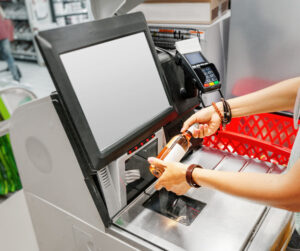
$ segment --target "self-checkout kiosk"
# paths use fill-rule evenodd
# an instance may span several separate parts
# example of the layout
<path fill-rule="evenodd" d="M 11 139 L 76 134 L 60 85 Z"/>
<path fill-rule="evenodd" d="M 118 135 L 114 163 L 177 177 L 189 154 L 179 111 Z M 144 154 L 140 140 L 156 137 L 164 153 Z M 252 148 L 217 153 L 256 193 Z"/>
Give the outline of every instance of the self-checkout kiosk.
<path fill-rule="evenodd" d="M 189 96 L 182 95 L 181 88 L 193 89 L 193 76 L 190 84 L 184 82 L 187 72 L 172 55 L 157 56 L 143 13 L 135 13 L 42 32 L 36 38 L 57 90 L 52 95 L 21 106 L 15 111 L 10 120 L 10 135 L 37 241 L 41 251 L 66 250 L 90 251 L 123 250 L 270 250 L 273 245 L 284 246 L 293 225 L 292 214 L 286 211 L 267 207 L 205 188 L 192 189 L 185 195 L 179 197 L 164 190 L 159 192 L 154 189 L 156 178 L 149 172 L 147 158 L 158 154 L 169 138 L 178 133 L 183 121 L 194 112 L 194 108 L 199 105 L 198 90 L 188 91 Z M 205 168 L 229 171 L 260 171 L 271 170 L 268 164 L 200 146 L 201 141 L 196 141 L 196 148 L 185 158 L 184 162 L 200 164 Z M 209 66 L 217 74 L 217 70 L 210 64 L 202 65 L 203 61 L 192 69 Z M 205 75 L 202 71 L 199 80 L 206 84 Z M 281 167 L 273 165 L 272 170 L 279 172 Z M 207 87 L 214 90 L 215 86 L 203 86 L 202 92 Z"/>

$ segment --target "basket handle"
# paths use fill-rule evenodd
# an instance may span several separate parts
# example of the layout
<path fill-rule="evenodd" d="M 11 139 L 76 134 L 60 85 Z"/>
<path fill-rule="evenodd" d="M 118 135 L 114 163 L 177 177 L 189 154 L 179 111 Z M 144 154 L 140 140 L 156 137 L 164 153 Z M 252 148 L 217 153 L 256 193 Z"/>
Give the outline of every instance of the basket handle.
<path fill-rule="evenodd" d="M 4 88 L 0 90 L 0 95 L 1 95 L 9 93 L 16 91 L 21 91 L 27 95 L 32 99 L 37 99 L 37 98 L 36 94 L 29 89 L 25 87 L 19 86 L 15 86 L 17 87 L 10 87 Z M 6 119 L 6 120 L 0 122 L 0 137 L 1 137 L 9 133 L 9 126 L 10 119 Z"/>

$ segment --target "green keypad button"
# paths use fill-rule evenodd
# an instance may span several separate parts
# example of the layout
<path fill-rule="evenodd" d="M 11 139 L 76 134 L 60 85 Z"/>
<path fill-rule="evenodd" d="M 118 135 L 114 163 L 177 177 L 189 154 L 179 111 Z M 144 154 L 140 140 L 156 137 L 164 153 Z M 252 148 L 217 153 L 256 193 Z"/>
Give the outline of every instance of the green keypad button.
<path fill-rule="evenodd" d="M 219 84 L 219 81 L 216 81 L 213 83 L 218 84 Z"/>

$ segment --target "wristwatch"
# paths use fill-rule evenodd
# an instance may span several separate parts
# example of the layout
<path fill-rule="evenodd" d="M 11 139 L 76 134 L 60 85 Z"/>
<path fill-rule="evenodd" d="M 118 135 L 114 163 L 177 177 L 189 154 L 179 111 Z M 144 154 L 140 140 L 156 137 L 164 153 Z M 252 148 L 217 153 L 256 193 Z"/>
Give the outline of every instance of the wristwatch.
<path fill-rule="evenodd" d="M 201 187 L 193 180 L 192 175 L 192 174 L 195 168 L 203 168 L 199 165 L 193 164 L 189 166 L 186 171 L 186 179 L 187 183 L 192 187 L 197 188 Z"/>

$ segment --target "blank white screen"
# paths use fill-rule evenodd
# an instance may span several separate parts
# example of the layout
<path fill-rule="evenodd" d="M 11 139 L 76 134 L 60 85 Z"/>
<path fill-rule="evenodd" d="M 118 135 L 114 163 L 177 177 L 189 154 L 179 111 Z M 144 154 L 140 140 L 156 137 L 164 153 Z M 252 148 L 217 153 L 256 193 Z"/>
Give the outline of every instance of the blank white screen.
<path fill-rule="evenodd" d="M 71 83 L 87 120 L 100 151 L 104 150 L 138 128 L 148 122 L 170 106 L 158 72 L 146 38 L 144 32 L 136 34 L 63 54 L 60 56 Z"/>

